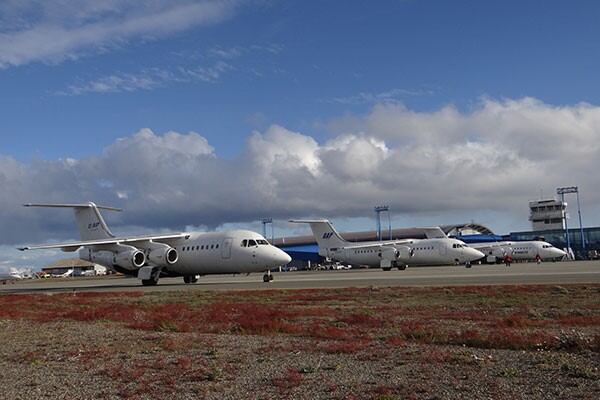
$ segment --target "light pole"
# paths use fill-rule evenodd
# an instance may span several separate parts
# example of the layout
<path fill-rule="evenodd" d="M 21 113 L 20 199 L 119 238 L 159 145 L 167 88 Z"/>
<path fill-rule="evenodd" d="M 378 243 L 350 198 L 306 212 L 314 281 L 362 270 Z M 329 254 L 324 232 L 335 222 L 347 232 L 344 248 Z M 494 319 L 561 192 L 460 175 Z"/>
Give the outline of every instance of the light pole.
<path fill-rule="evenodd" d="M 579 191 L 577 186 L 570 187 L 561 187 L 557 188 L 557 194 L 561 195 L 561 200 L 564 205 L 565 194 L 571 193 L 575 193 L 577 198 L 578 214 L 580 229 L 581 240 L 582 246 L 583 256 L 586 257 L 586 246 L 581 214 L 580 204 L 579 197 Z M 566 213 L 566 208 L 565 211 L 564 217 L 565 225 L 566 238 L 567 246 L 567 250 L 570 251 L 570 241 L 567 222 Z"/>
<path fill-rule="evenodd" d="M 387 212 L 388 217 L 388 221 L 389 239 L 391 240 L 392 236 L 391 223 L 391 217 L 389 211 L 389 206 L 385 205 L 381 205 L 383 206 L 375 206 L 373 210 L 377 213 L 376 214 L 377 239 L 382 241 L 381 232 L 381 218 L 380 216 L 381 212 Z"/>
<path fill-rule="evenodd" d="M 267 238 L 266 228 L 267 224 L 271 224 L 271 243 L 272 245 L 274 233 L 273 228 L 273 222 L 272 218 L 262 218 L 261 221 L 263 225 L 263 237 Z"/>

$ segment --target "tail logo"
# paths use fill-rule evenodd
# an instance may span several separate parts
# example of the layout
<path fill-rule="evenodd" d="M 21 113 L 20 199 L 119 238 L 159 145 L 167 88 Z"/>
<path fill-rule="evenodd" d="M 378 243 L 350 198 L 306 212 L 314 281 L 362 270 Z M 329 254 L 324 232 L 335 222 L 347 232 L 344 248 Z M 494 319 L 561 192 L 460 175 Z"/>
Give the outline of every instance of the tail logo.
<path fill-rule="evenodd" d="M 88 230 L 97 229 L 100 224 L 100 222 L 94 222 L 96 223 L 92 223 L 88 224 Z"/>
<path fill-rule="evenodd" d="M 333 232 L 327 232 L 323 234 L 322 238 L 324 239 L 328 239 L 332 237 L 333 236 Z"/>

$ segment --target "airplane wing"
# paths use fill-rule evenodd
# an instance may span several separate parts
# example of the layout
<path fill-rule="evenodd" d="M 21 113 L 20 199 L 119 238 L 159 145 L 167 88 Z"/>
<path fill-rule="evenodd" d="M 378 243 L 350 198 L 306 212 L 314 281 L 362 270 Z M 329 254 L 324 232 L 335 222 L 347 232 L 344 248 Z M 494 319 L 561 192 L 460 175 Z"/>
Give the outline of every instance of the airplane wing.
<path fill-rule="evenodd" d="M 485 242 L 483 243 L 470 243 L 469 246 L 470 247 L 477 249 L 491 249 L 501 247 L 506 247 L 511 245 L 511 243 L 509 242 Z"/>
<path fill-rule="evenodd" d="M 366 244 L 340 247 L 340 249 L 354 249 L 371 248 L 388 247 L 392 247 L 398 245 L 402 245 L 411 244 L 413 240 L 400 240 L 398 241 L 378 242 Z"/>
<path fill-rule="evenodd" d="M 118 238 L 103 239 L 97 240 L 75 242 L 46 245 L 35 245 L 17 248 L 22 251 L 29 250 L 48 249 L 59 248 L 66 252 L 73 252 L 83 246 L 108 245 L 113 244 L 132 244 L 137 242 L 156 241 L 166 241 L 188 237 L 190 234 L 182 233 L 177 234 L 164 235 L 150 236 L 142 236 Z"/>

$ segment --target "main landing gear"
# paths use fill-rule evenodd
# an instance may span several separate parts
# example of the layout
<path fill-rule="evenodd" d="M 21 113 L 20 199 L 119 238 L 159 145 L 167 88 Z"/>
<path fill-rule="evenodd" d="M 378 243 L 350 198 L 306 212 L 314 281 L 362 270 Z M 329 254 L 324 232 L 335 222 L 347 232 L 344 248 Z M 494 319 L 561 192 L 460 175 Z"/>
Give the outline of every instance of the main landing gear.
<path fill-rule="evenodd" d="M 196 275 L 185 275 L 187 276 L 183 276 L 184 283 L 187 284 L 192 284 L 197 283 L 198 279 L 198 276 Z"/>
<path fill-rule="evenodd" d="M 270 270 L 268 270 L 263 277 L 263 282 L 267 283 L 273 280 L 273 275 L 272 275 Z"/>
<path fill-rule="evenodd" d="M 156 267 L 150 266 L 146 266 L 141 268 L 138 272 L 138 277 L 141 281 L 143 286 L 156 286 L 158 282 L 161 273 L 161 269 Z"/>

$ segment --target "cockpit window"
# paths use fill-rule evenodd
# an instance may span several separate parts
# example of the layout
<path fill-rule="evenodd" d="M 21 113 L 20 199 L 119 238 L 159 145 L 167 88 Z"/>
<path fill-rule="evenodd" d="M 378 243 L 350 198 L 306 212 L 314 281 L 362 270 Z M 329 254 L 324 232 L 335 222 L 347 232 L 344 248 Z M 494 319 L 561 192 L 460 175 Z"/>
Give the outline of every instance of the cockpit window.
<path fill-rule="evenodd" d="M 251 239 L 249 240 L 248 241 L 248 247 L 258 246 L 257 245 L 257 244 L 255 240 Z"/>
<path fill-rule="evenodd" d="M 256 242 L 260 245 L 267 245 L 269 244 L 266 240 L 262 239 L 257 239 Z"/>
<path fill-rule="evenodd" d="M 243 241 L 242 239 L 241 246 L 242 247 L 247 247 L 247 242 L 248 242 L 245 238 Z"/>

